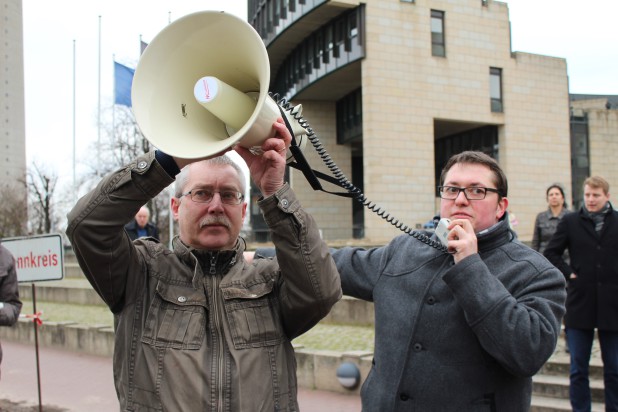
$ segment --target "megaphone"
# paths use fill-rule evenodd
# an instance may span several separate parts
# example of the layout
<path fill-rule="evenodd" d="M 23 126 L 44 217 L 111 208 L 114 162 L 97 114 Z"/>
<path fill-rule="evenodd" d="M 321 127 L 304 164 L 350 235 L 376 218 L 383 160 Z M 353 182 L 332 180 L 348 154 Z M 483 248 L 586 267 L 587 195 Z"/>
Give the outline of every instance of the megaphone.
<path fill-rule="evenodd" d="M 204 11 L 187 15 L 166 26 L 148 45 L 141 56 L 135 71 L 132 86 L 132 108 L 137 123 L 143 134 L 155 147 L 172 156 L 191 159 L 210 156 L 223 151 L 237 144 L 254 151 L 272 134 L 272 123 L 284 114 L 299 147 L 306 142 L 306 131 L 298 121 L 302 110 L 300 105 L 286 111 L 281 110 L 277 102 L 269 95 L 270 67 L 268 55 L 262 39 L 252 26 L 236 16 L 224 12 Z M 288 162 L 293 159 L 288 150 Z"/>

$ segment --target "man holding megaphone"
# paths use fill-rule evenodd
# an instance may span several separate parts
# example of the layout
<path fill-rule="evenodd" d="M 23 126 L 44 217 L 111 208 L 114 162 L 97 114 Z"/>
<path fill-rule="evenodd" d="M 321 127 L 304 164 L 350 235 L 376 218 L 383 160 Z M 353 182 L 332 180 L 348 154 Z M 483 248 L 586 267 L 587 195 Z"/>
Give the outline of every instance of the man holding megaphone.
<path fill-rule="evenodd" d="M 252 179 L 264 196 L 258 203 L 270 228 L 279 260 L 259 260 L 249 265 L 243 258 L 245 243 L 239 235 L 246 212 L 244 174 L 228 156 L 211 156 L 206 159 L 184 159 L 156 151 L 145 154 L 130 164 L 105 177 L 95 189 L 80 199 L 69 215 L 67 232 L 83 272 L 115 316 L 114 378 L 121 410 L 199 411 L 204 410 L 248 411 L 298 411 L 296 367 L 291 340 L 308 330 L 324 317 L 341 296 L 340 280 L 327 246 L 321 239 L 315 221 L 302 207 L 284 178 L 286 153 L 292 137 L 281 118 L 273 124 L 275 135 L 261 143 L 262 155 L 255 155 L 243 146 L 234 148 L 248 164 Z M 143 204 L 166 188 L 176 178 L 171 208 L 180 229 L 171 251 L 153 238 L 143 238 L 132 242 L 123 229 Z"/>

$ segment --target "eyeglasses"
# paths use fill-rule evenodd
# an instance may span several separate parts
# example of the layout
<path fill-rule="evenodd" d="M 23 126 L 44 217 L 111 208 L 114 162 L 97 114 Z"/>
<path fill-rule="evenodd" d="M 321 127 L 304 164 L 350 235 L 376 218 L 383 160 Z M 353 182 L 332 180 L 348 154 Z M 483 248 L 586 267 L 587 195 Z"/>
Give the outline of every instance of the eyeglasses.
<path fill-rule="evenodd" d="M 199 203 L 208 203 L 212 201 L 215 193 L 219 193 L 220 197 L 222 203 L 230 205 L 238 205 L 243 201 L 244 195 L 237 191 L 232 190 L 216 191 L 204 189 L 194 189 L 180 195 L 179 199 L 185 196 L 189 195 L 192 201 Z"/>
<path fill-rule="evenodd" d="M 500 195 L 500 191 L 496 189 L 491 188 L 479 187 L 465 187 L 443 186 L 438 186 L 439 194 L 442 199 L 454 200 L 458 197 L 460 192 L 463 192 L 465 197 L 469 200 L 483 200 L 486 196 L 487 192 L 492 192 L 496 193 Z"/>

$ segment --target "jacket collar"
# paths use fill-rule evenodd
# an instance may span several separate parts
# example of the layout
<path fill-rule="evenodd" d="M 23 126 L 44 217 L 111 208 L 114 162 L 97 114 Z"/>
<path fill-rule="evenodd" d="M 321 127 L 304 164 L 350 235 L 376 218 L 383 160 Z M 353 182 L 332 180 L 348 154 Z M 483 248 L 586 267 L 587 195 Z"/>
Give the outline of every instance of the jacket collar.
<path fill-rule="evenodd" d="M 498 247 L 506 243 L 513 241 L 516 237 L 515 233 L 509 227 L 508 219 L 503 218 L 491 227 L 481 231 L 476 234 L 478 242 L 478 248 L 479 252 L 484 252 Z"/>
<path fill-rule="evenodd" d="M 197 288 L 202 277 L 206 274 L 212 276 L 218 274 L 226 274 L 239 260 L 245 249 L 245 243 L 238 238 L 234 248 L 229 250 L 213 250 L 197 249 L 184 244 L 177 235 L 173 240 L 172 244 L 174 253 L 184 264 L 193 269 L 193 276 L 192 283 L 195 289 Z"/>

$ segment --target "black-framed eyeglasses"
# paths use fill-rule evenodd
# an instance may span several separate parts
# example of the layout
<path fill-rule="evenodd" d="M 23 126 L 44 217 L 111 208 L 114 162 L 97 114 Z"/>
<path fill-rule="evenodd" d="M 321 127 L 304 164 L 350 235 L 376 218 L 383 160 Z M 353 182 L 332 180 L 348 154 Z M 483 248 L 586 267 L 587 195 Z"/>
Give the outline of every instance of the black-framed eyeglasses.
<path fill-rule="evenodd" d="M 500 191 L 496 189 L 483 187 L 478 187 L 474 186 L 468 187 L 442 186 L 438 186 L 439 195 L 443 199 L 451 200 L 455 200 L 458 196 L 460 192 L 463 192 L 465 197 L 469 200 L 480 200 L 485 199 L 487 192 L 492 192 L 496 193 L 500 195 Z"/>
<path fill-rule="evenodd" d="M 199 203 L 208 203 L 212 201 L 214 197 L 215 193 L 219 193 L 220 197 L 222 203 L 230 205 L 238 205 L 243 201 L 244 196 L 241 192 L 230 190 L 217 191 L 205 189 L 194 189 L 180 195 L 179 199 L 185 196 L 189 196 L 192 201 Z"/>

